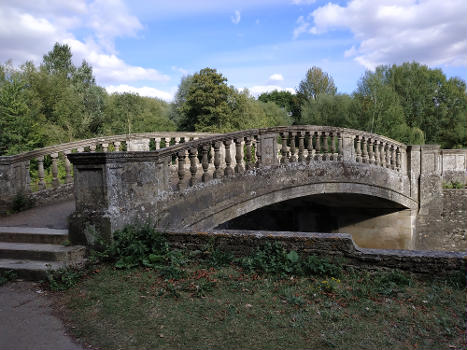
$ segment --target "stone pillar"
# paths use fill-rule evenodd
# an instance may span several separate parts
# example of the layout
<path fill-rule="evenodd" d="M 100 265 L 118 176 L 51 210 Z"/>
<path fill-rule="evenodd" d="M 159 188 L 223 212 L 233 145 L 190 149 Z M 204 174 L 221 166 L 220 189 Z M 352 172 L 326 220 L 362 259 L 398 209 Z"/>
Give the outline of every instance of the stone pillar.
<path fill-rule="evenodd" d="M 127 150 L 128 152 L 135 151 L 149 151 L 150 149 L 150 145 L 149 147 L 150 141 L 149 139 L 137 139 L 135 140 L 131 140 L 127 141 Z M 168 147 L 167 144 L 166 147 Z"/>
<path fill-rule="evenodd" d="M 261 166 L 267 166 L 274 165 L 278 164 L 277 151 L 277 134 L 269 133 L 267 134 L 262 134 L 259 136 L 260 142 L 259 146 L 259 150 L 261 157 Z"/>
<path fill-rule="evenodd" d="M 98 235 L 105 240 L 110 240 L 114 231 L 120 229 L 129 224 L 140 222 L 157 222 L 157 209 L 154 203 L 154 198 L 167 191 L 169 187 L 168 176 L 168 159 L 159 157 L 153 154 L 129 153 L 75 153 L 67 155 L 74 167 L 74 189 L 76 204 L 76 210 L 69 218 L 69 231 L 70 239 L 73 244 L 94 244 Z"/>
<path fill-rule="evenodd" d="M 353 161 L 355 160 L 354 151 L 354 135 L 348 134 L 344 132 L 343 134 L 342 132 L 342 160 L 345 161 Z"/>

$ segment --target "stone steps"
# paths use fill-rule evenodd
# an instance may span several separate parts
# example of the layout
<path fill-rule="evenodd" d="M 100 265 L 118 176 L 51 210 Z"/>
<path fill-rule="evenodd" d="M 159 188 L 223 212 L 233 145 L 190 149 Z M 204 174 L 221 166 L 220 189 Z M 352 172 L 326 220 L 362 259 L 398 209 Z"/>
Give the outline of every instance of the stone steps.
<path fill-rule="evenodd" d="M 22 227 L 0 227 L 0 242 L 32 243 L 55 244 L 65 244 L 68 240 L 68 231 L 61 229 L 38 228 Z"/>
<path fill-rule="evenodd" d="M 60 269 L 72 265 L 84 265 L 86 250 L 85 246 L 65 246 L 64 243 L 68 242 L 68 231 L 43 228 L 13 227 L 0 227 L 0 271 L 14 271 L 19 278 L 32 280 L 45 279 L 47 276 L 47 271 Z"/>

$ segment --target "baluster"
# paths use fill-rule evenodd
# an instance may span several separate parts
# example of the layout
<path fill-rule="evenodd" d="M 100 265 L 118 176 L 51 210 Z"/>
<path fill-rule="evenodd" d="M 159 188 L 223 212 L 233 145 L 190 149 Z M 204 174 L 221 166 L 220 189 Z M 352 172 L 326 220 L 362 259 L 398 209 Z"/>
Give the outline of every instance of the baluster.
<path fill-rule="evenodd" d="M 108 148 L 109 144 L 107 143 L 102 143 L 102 146 L 103 152 L 108 152 Z"/>
<path fill-rule="evenodd" d="M 290 139 L 290 156 L 289 161 L 292 162 L 292 163 L 297 161 L 297 159 L 295 155 L 296 151 L 295 140 L 296 133 L 295 132 L 291 132 L 289 133 Z"/>
<path fill-rule="evenodd" d="M 373 149 L 375 142 L 373 139 L 368 139 L 368 158 L 369 156 L 368 162 L 371 164 L 375 164 L 375 153 L 373 150 Z"/>
<path fill-rule="evenodd" d="M 369 157 L 367 147 L 367 139 L 368 138 L 364 137 L 362 139 L 362 162 L 364 163 L 368 163 L 369 161 Z"/>
<path fill-rule="evenodd" d="M 356 144 L 355 148 L 356 152 L 356 162 L 361 162 L 362 158 L 361 157 L 361 141 L 359 136 L 357 134 L 356 139 Z"/>
<path fill-rule="evenodd" d="M 177 186 L 178 190 L 182 190 L 184 187 L 183 181 L 185 174 L 185 163 L 186 151 L 184 150 L 182 150 L 177 153 L 178 161 L 178 178 L 179 180 Z"/>
<path fill-rule="evenodd" d="M 308 152 L 306 160 L 308 164 L 309 163 L 310 163 L 312 159 L 313 155 L 313 134 L 309 132 L 307 132 L 308 137 L 307 150 Z"/>
<path fill-rule="evenodd" d="M 299 144 L 298 156 L 298 160 L 301 164 L 302 163 L 305 161 L 304 152 L 305 147 L 304 146 L 305 133 L 303 132 L 298 132 Z"/>
<path fill-rule="evenodd" d="M 31 192 L 30 173 L 30 160 L 27 160 L 25 163 L 25 192 Z"/>
<path fill-rule="evenodd" d="M 44 163 L 43 165 L 44 160 L 44 156 L 39 156 L 41 157 L 36 158 L 38 162 L 38 169 L 39 185 L 39 189 L 42 190 L 46 189 L 46 184 L 44 178 Z"/>
<path fill-rule="evenodd" d="M 115 141 L 114 143 L 114 147 L 116 152 L 119 152 L 121 147 L 121 142 L 119 141 Z"/>
<path fill-rule="evenodd" d="M 343 138 L 341 133 L 338 133 L 338 160 L 342 160 L 343 156 Z"/>
<path fill-rule="evenodd" d="M 283 164 L 287 164 L 288 162 L 287 153 L 288 155 L 287 145 L 287 141 L 288 133 L 286 132 L 281 132 L 280 134 L 282 142 L 281 151 L 281 155 L 282 155 L 280 163 Z"/>
<path fill-rule="evenodd" d="M 380 165 L 383 167 L 387 166 L 386 165 L 386 159 L 385 148 L 386 146 L 384 142 L 382 141 L 381 140 L 380 147 Z"/>
<path fill-rule="evenodd" d="M 400 149 L 401 148 L 397 147 L 396 154 L 396 170 L 399 171 L 400 171 L 401 167 L 401 154 Z"/>
<path fill-rule="evenodd" d="M 90 148 L 90 152 L 93 152 L 93 154 L 96 150 L 96 144 L 92 144 L 88 147 Z"/>
<path fill-rule="evenodd" d="M 190 169 L 191 177 L 189 181 L 189 185 L 193 187 L 196 183 L 197 163 L 196 165 L 197 159 L 197 148 L 193 147 L 189 149 Z"/>
<path fill-rule="evenodd" d="M 246 153 L 245 157 L 246 159 L 245 168 L 247 171 L 252 169 L 253 167 L 251 163 L 252 162 L 251 145 L 251 137 L 247 136 L 246 138 L 245 136 L 245 149 Z"/>
<path fill-rule="evenodd" d="M 65 173 L 66 171 L 65 183 L 71 183 L 73 180 L 73 178 L 71 174 L 71 164 L 67 156 L 67 155 L 71 153 L 69 150 L 63 152 L 65 161 Z"/>
<path fill-rule="evenodd" d="M 226 166 L 224 170 L 224 176 L 229 176 L 233 175 L 233 169 L 231 168 L 231 164 L 232 160 L 230 152 L 230 145 L 232 144 L 232 140 L 227 140 L 222 143 L 224 143 L 225 151 L 225 162 Z"/>
<path fill-rule="evenodd" d="M 257 135 L 256 137 L 255 135 L 256 145 L 255 147 L 256 151 L 256 164 L 255 164 L 257 168 L 259 168 L 261 164 L 261 157 L 260 148 L 261 140 L 259 135 Z"/>
<path fill-rule="evenodd" d="M 386 151 L 386 167 L 389 168 L 391 167 L 391 145 L 387 144 Z"/>
<path fill-rule="evenodd" d="M 206 182 L 209 181 L 209 172 L 208 174 L 209 164 L 208 154 L 210 147 L 210 145 L 209 144 L 206 144 L 202 145 L 202 167 L 203 169 L 202 182 Z"/>
<path fill-rule="evenodd" d="M 336 137 L 335 132 L 331 132 L 329 133 L 330 139 L 330 160 L 337 160 L 336 153 L 336 144 L 335 146 L 336 141 Z"/>
<path fill-rule="evenodd" d="M 176 145 L 180 143 L 181 139 L 180 137 L 174 137 L 174 145 Z"/>
<path fill-rule="evenodd" d="M 393 169 L 393 171 L 396 167 L 396 148 L 393 144 L 391 147 L 391 169 Z"/>
<path fill-rule="evenodd" d="M 83 153 L 84 151 L 84 147 L 78 147 L 77 150 L 78 153 Z"/>
<path fill-rule="evenodd" d="M 218 141 L 214 143 L 214 164 L 215 170 L 213 174 L 213 177 L 214 179 L 221 178 L 222 173 L 220 169 L 220 165 L 221 161 L 220 159 L 221 157 L 220 152 L 221 142 Z"/>
<path fill-rule="evenodd" d="M 321 147 L 321 135 L 319 132 L 315 132 L 315 145 L 316 151 L 315 156 L 315 160 L 319 161 L 322 160 Z"/>
<path fill-rule="evenodd" d="M 161 139 L 162 138 L 156 138 L 158 137 L 154 138 L 155 145 L 155 149 L 158 150 L 160 149 Z"/>
<path fill-rule="evenodd" d="M 58 158 L 58 153 L 53 153 L 49 156 L 51 156 L 52 162 L 52 184 L 53 188 L 57 188 L 59 186 L 58 171 L 58 164 L 57 166 Z"/>
<path fill-rule="evenodd" d="M 235 144 L 235 152 L 236 152 L 235 156 L 236 164 L 235 169 L 235 173 L 243 173 L 244 170 L 242 164 L 243 157 L 242 154 L 242 138 L 237 138 L 234 140 Z"/>
<path fill-rule="evenodd" d="M 328 133 L 324 132 L 322 132 L 323 146 L 323 160 L 329 160 L 328 145 Z"/>
<path fill-rule="evenodd" d="M 374 162 L 376 165 L 380 165 L 380 151 L 379 149 L 380 145 L 380 141 L 378 140 L 374 140 L 374 150 L 375 148 L 374 157 L 375 158 Z"/>

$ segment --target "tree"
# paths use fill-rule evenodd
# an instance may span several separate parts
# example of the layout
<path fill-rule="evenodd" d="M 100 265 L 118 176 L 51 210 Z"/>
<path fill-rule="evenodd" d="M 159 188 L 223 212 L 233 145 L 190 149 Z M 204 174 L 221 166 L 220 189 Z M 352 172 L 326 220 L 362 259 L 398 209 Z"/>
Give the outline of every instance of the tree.
<path fill-rule="evenodd" d="M 232 109 L 231 105 L 233 101 L 234 89 L 229 87 L 226 82 L 228 80 L 214 69 L 208 68 L 204 68 L 198 73 L 194 74 L 186 96 L 186 99 L 181 108 L 182 119 L 180 121 L 180 128 L 183 130 L 192 131 L 221 132 L 234 130 L 232 119 Z"/>
<path fill-rule="evenodd" d="M 324 125 L 340 127 L 353 127 L 356 123 L 351 119 L 352 115 L 350 113 L 352 102 L 352 97 L 345 94 L 340 94 L 336 95 L 324 95 L 316 100 L 305 101 L 302 107 L 301 121 L 305 124 L 318 125 Z"/>
<path fill-rule="evenodd" d="M 411 127 L 407 125 L 403 108 L 400 102 L 400 97 L 387 82 L 387 75 L 384 67 L 376 67 L 375 72 L 367 71 L 361 79 L 354 95 L 354 102 L 352 106 L 351 113 L 354 117 L 355 127 L 367 131 L 387 136 L 402 142 L 409 143 L 423 143 L 423 136 L 419 129 L 415 127 Z"/>
<path fill-rule="evenodd" d="M 75 69 L 71 61 L 72 55 L 70 47 L 68 45 L 64 44 L 55 43 L 53 49 L 43 56 L 43 61 L 42 66 L 48 73 L 53 74 L 61 74 L 66 76 L 70 78 Z"/>
<path fill-rule="evenodd" d="M 293 94 L 288 91 L 280 91 L 274 90 L 274 91 L 266 93 L 261 94 L 258 98 L 259 101 L 266 103 L 273 102 L 280 107 L 284 109 L 287 113 L 293 120 L 295 124 L 299 124 L 301 115 L 301 105 L 300 100 L 297 95 Z"/>
<path fill-rule="evenodd" d="M 186 101 L 189 91 L 191 85 L 193 80 L 193 75 L 188 75 L 183 77 L 182 77 L 181 81 L 178 87 L 178 89 L 174 97 L 174 100 L 170 107 L 170 113 L 169 118 L 178 126 L 180 126 L 181 121 L 187 117 L 184 115 L 183 106 Z"/>
<path fill-rule="evenodd" d="M 314 66 L 307 71 L 305 79 L 301 81 L 297 90 L 299 97 L 305 100 L 315 100 L 321 95 L 327 94 L 330 95 L 335 95 L 337 91 L 333 78 L 328 74 L 322 71 L 319 67 Z"/>

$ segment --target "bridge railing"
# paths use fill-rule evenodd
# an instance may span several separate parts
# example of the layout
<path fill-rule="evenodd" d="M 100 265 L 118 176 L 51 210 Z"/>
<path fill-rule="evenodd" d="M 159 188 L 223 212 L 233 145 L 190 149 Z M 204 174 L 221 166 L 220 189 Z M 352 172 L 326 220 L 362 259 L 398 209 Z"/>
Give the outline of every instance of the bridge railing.
<path fill-rule="evenodd" d="M 44 192 L 44 190 L 54 190 L 64 185 L 71 187 L 73 182 L 73 169 L 67 157 L 68 154 L 77 153 L 111 152 L 128 151 L 145 151 L 156 150 L 203 137 L 214 135 L 209 133 L 181 132 L 152 132 L 132 134 L 118 135 L 94 138 L 51 146 L 11 156 L 0 156 L 0 213 L 6 211 L 13 197 L 19 193 L 27 194 L 33 192 Z"/>
<path fill-rule="evenodd" d="M 382 136 L 356 130 L 332 127 L 314 126 L 289 126 L 263 129 L 255 129 L 213 136 L 181 144 L 162 150 L 158 153 L 159 157 L 168 159 L 169 165 L 175 165 L 169 178 L 173 188 L 181 189 L 192 186 L 199 182 L 206 182 L 210 180 L 245 172 L 261 166 L 277 164 L 309 164 L 315 162 L 334 162 L 343 161 L 359 163 L 365 163 L 394 170 L 398 172 L 407 170 L 406 145 Z"/>

